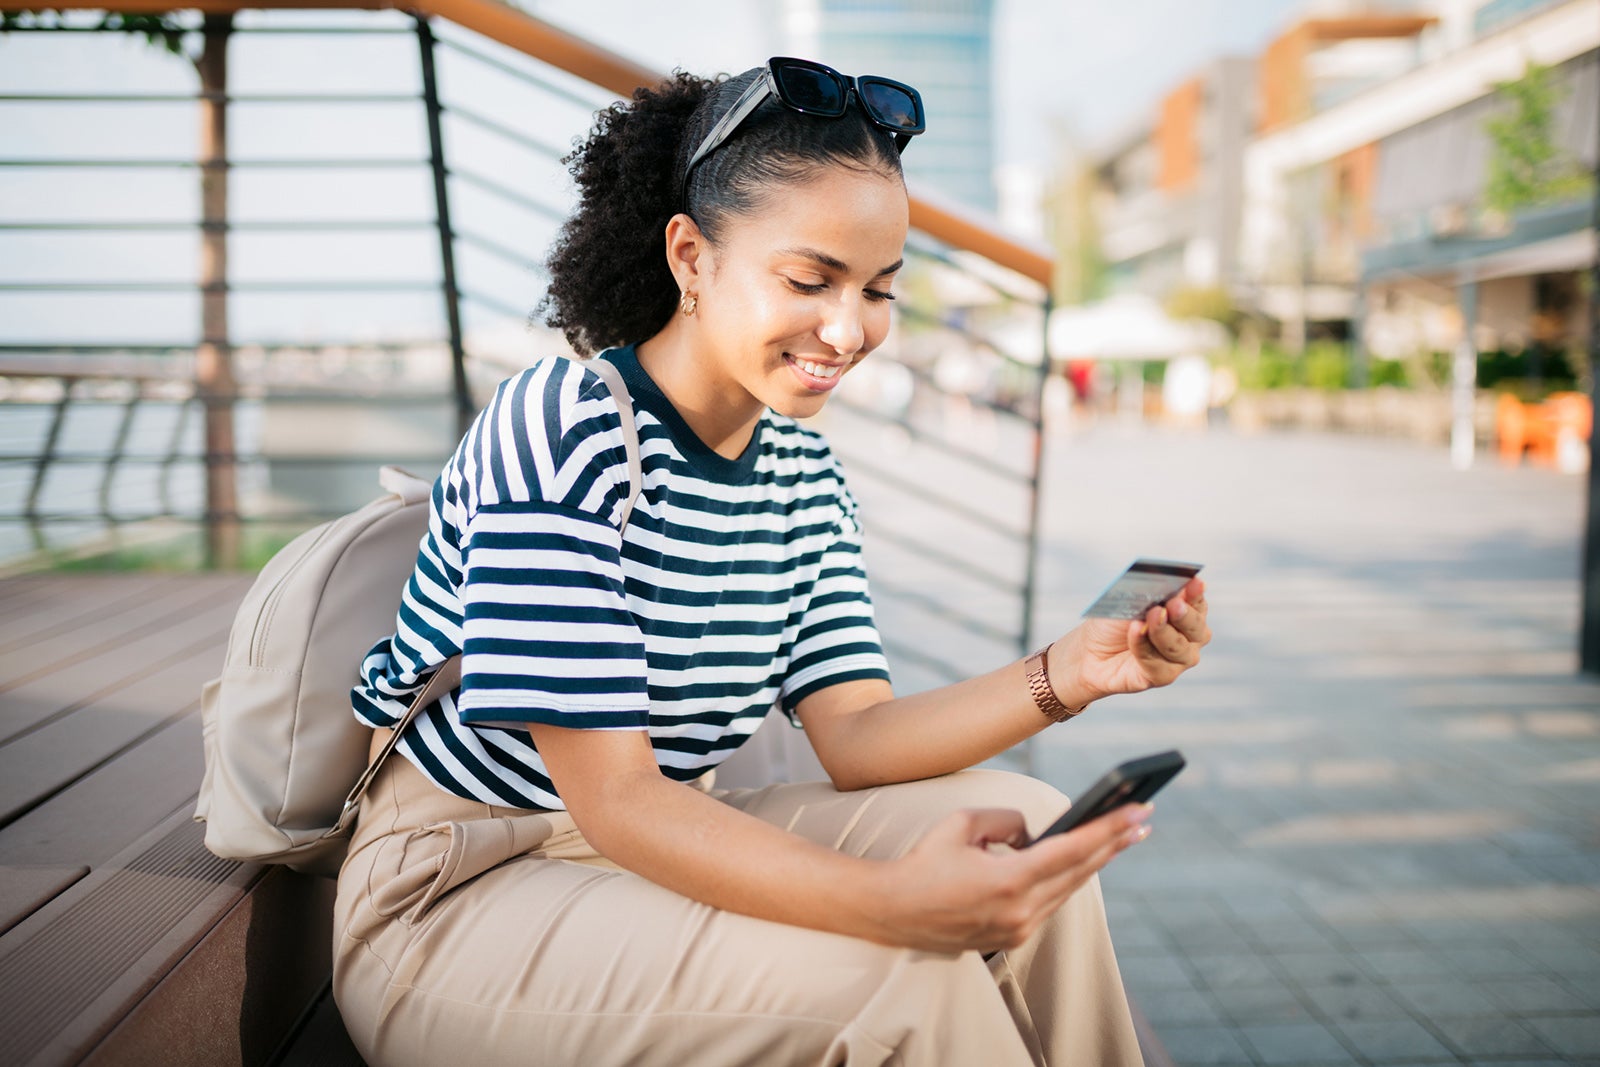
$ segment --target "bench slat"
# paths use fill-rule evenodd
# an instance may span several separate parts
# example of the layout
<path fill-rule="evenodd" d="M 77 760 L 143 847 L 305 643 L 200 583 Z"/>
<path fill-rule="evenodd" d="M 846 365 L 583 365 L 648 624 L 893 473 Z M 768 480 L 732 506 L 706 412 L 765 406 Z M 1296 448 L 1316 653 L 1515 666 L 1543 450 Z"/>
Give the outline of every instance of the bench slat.
<path fill-rule="evenodd" d="M 193 799 L 203 772 L 198 712 L 191 712 L 0 830 L 0 864 L 68 867 L 80 863 L 94 869 L 103 865 L 166 818 L 179 811 L 192 811 Z"/>
<path fill-rule="evenodd" d="M 134 607 L 182 588 L 182 583 L 172 583 L 169 576 L 145 574 L 108 574 L 35 578 L 12 578 L 0 583 L 0 651 L 8 651 L 52 635 L 70 634 L 75 626 L 96 616 L 108 606 L 116 608 Z"/>
<path fill-rule="evenodd" d="M 75 1063 L 139 1001 L 260 876 L 260 869 L 216 858 L 202 848 L 200 829 L 180 812 L 150 832 L 101 870 L 95 871 L 0 938 L 0 1044 L 13 1064 Z"/>
<path fill-rule="evenodd" d="M 131 597 L 106 597 L 96 602 L 85 600 L 76 611 L 53 622 L 43 618 L 33 621 L 30 635 L 16 639 L 10 646 L 0 651 L 0 677 L 8 687 L 15 687 L 95 653 L 126 642 L 130 633 L 157 628 L 182 618 L 184 611 L 192 612 L 215 600 L 217 593 L 205 584 L 190 585 L 185 582 L 158 596 L 153 590 L 139 590 Z"/>
<path fill-rule="evenodd" d="M 229 624 L 237 606 L 237 597 L 218 596 L 165 626 L 128 634 L 124 640 L 92 652 L 4 692 L 0 704 L 0 744 L 81 705 L 114 693 L 133 682 L 155 673 L 163 662 L 177 655 L 191 655 L 197 642 L 210 641 L 220 648 L 226 640 Z M 220 669 L 220 652 L 216 662 Z"/>
<path fill-rule="evenodd" d="M 102 764 L 110 761 L 197 707 L 200 687 L 219 670 L 225 640 L 214 631 L 165 663 L 154 665 L 142 676 L 0 747 L 0 827 L 50 797 Z"/>
<path fill-rule="evenodd" d="M 88 866 L 62 867 L 17 866 L 0 864 L 0 936 L 90 872 Z"/>
<path fill-rule="evenodd" d="M 264 1067 L 330 979 L 334 882 L 275 867 L 265 870 L 255 884 L 83 1061 L 83 1067 Z"/>

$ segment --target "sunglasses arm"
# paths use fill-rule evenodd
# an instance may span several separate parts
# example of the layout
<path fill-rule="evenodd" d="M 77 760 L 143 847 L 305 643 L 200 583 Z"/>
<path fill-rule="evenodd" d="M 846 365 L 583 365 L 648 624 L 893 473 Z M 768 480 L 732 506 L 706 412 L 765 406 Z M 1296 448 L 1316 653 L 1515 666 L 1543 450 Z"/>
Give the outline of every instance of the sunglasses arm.
<path fill-rule="evenodd" d="M 712 128 L 698 147 L 685 168 L 684 175 L 684 195 L 687 196 L 687 182 L 696 165 L 725 140 L 766 98 L 772 92 L 770 72 L 763 71 L 761 76 L 745 89 L 733 106 Z"/>

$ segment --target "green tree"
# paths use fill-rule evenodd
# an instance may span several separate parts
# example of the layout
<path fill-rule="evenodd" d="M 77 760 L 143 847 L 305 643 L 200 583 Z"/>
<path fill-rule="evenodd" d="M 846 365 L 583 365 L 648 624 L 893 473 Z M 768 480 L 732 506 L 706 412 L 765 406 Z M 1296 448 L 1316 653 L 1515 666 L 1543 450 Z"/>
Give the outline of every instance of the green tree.
<path fill-rule="evenodd" d="M 149 43 L 175 55 L 184 56 L 183 39 L 187 29 L 176 20 L 173 14 L 131 14 L 106 11 L 94 28 L 101 31 L 119 31 L 144 35 Z M 35 11 L 12 11 L 0 12 L 0 31 L 56 28 L 62 24 L 60 12 L 52 10 Z"/>
<path fill-rule="evenodd" d="M 1051 296 L 1057 305 L 1066 306 L 1092 301 L 1104 295 L 1107 267 L 1100 245 L 1100 231 L 1094 208 L 1095 174 L 1076 151 L 1065 132 L 1058 134 L 1062 149 L 1056 173 L 1045 194 L 1045 211 L 1048 241 L 1055 252 L 1057 262 Z"/>
<path fill-rule="evenodd" d="M 1518 80 L 1497 83 L 1496 94 L 1504 103 L 1499 112 L 1487 121 L 1484 128 L 1491 141 L 1488 181 L 1485 192 L 1486 207 L 1509 214 L 1523 208 L 1580 197 L 1588 190 L 1589 176 L 1557 140 L 1555 129 L 1555 110 L 1565 96 L 1565 88 L 1555 83 L 1550 67 L 1530 62 Z"/>
<path fill-rule="evenodd" d="M 1218 323 L 1236 337 L 1241 318 L 1241 313 L 1227 287 L 1219 286 L 1185 286 L 1175 289 L 1167 298 L 1165 307 L 1169 315 L 1181 319 L 1207 319 Z"/>

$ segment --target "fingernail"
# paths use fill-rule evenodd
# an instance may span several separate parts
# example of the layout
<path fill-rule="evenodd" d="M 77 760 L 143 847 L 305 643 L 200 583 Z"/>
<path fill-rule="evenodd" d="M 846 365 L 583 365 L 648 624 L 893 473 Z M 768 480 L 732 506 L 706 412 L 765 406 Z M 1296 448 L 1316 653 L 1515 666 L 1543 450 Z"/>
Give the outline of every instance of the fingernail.
<path fill-rule="evenodd" d="M 1137 826 L 1149 819 L 1153 812 L 1153 804 L 1128 804 L 1125 809 L 1125 819 L 1128 825 Z"/>
<path fill-rule="evenodd" d="M 1165 624 L 1168 620 L 1168 612 L 1164 607 L 1156 608 L 1156 618 L 1155 625 L 1159 626 Z"/>
<path fill-rule="evenodd" d="M 1129 845 L 1136 844 L 1148 838 L 1154 828 L 1147 824 L 1138 827 L 1129 833 Z"/>
<path fill-rule="evenodd" d="M 1170 602 L 1170 617 L 1175 621 L 1181 620 L 1188 611 L 1188 607 L 1184 599 L 1180 597 Z"/>

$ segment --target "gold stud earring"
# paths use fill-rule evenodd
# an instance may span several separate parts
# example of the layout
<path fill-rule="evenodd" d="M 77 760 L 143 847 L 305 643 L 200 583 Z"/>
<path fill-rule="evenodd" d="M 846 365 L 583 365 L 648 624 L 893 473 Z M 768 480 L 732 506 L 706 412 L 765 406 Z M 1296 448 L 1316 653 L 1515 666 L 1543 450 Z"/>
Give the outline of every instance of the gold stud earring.
<path fill-rule="evenodd" d="M 680 312 L 685 316 L 693 316 L 697 308 L 697 296 L 691 291 L 686 290 L 681 295 L 678 307 Z"/>

